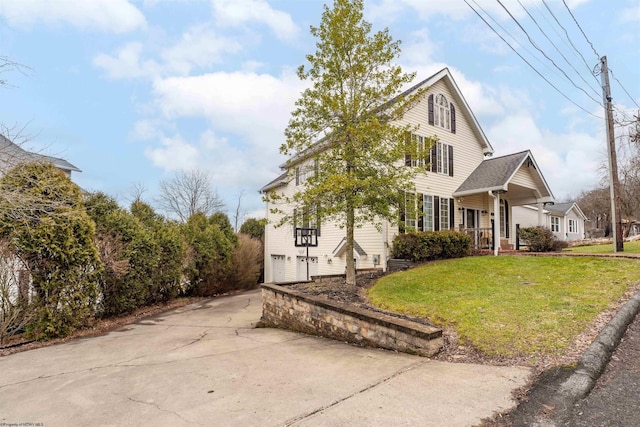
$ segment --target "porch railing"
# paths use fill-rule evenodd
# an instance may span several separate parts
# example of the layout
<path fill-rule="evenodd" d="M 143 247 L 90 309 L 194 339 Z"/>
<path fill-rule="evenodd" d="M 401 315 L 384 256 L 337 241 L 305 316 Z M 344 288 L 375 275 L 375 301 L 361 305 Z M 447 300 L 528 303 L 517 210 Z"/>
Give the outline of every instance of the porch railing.
<path fill-rule="evenodd" d="M 493 232 L 492 228 L 464 228 L 460 230 L 465 233 L 471 237 L 471 247 L 474 249 L 493 249 Z"/>

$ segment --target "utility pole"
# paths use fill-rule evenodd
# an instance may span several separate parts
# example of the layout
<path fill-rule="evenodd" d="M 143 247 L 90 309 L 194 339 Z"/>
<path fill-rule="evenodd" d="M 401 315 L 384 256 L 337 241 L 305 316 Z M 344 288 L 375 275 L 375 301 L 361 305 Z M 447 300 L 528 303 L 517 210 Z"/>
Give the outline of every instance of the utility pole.
<path fill-rule="evenodd" d="M 609 178 L 610 176 L 610 191 L 613 234 L 614 252 L 620 252 L 624 251 L 623 240 L 623 233 L 620 208 L 619 185 L 617 162 L 617 156 L 615 143 L 611 96 L 606 55 L 600 59 L 601 63 L 601 80 L 603 91 L 603 101 L 605 110 L 606 128 L 608 144 Z"/>

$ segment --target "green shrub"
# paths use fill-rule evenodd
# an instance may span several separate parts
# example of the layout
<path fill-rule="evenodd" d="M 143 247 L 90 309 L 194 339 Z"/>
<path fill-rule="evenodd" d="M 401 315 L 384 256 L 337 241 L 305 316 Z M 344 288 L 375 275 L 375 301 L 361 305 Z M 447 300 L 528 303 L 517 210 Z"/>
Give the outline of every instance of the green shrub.
<path fill-rule="evenodd" d="M 90 325 L 94 318 L 98 290 L 97 281 L 102 268 L 94 241 L 95 225 L 86 213 L 80 188 L 64 173 L 50 164 L 44 163 L 20 164 L 0 179 L 0 191 L 3 195 L 0 208 L 0 236 L 10 241 L 13 246 L 12 251 L 29 271 L 38 309 L 34 323 L 27 330 L 36 340 L 67 335 L 77 328 Z"/>
<path fill-rule="evenodd" d="M 176 297 L 180 294 L 186 248 L 186 244 L 180 230 L 179 226 L 175 223 L 168 221 L 160 215 L 156 214 L 148 204 L 136 200 L 131 206 L 131 212 L 140 222 L 155 242 L 155 250 L 152 255 L 155 259 L 154 263 L 157 267 L 153 270 L 145 304 L 153 304 L 167 301 Z"/>
<path fill-rule="evenodd" d="M 397 235 L 393 243 L 392 255 L 394 258 L 409 259 L 414 262 L 419 262 L 438 259 L 456 258 L 466 256 L 469 254 L 471 243 L 471 238 L 465 233 L 453 231 L 438 231 L 434 232 L 418 232 L 402 234 Z"/>
<path fill-rule="evenodd" d="M 529 252 L 543 252 L 560 251 L 568 246 L 567 242 L 555 239 L 552 231 L 547 228 L 539 226 L 535 227 L 519 228 L 519 238 L 527 247 Z"/>
<path fill-rule="evenodd" d="M 228 237 L 228 231 L 220 228 L 219 223 L 225 226 L 225 222 L 220 215 L 208 218 L 202 213 L 196 213 L 189 218 L 187 223 L 183 225 L 183 234 L 189 247 L 189 264 L 186 270 L 186 275 L 188 279 L 187 294 L 197 296 L 213 296 L 229 289 L 225 282 L 231 272 L 231 262 L 235 239 L 231 241 Z"/>
<path fill-rule="evenodd" d="M 157 252 L 161 249 L 153 236 L 134 215 L 119 207 L 113 199 L 101 193 L 96 193 L 89 196 L 86 201 L 88 211 L 96 223 L 97 230 L 96 241 L 105 269 L 100 278 L 101 304 L 101 314 L 105 316 L 115 316 L 128 313 L 146 304 L 149 299 L 150 291 L 153 285 L 154 273 L 158 266 Z"/>

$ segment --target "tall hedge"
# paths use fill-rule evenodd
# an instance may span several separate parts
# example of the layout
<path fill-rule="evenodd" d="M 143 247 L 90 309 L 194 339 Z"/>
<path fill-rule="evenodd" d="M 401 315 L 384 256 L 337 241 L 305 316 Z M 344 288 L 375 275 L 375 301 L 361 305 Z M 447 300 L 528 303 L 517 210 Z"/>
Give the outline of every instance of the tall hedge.
<path fill-rule="evenodd" d="M 156 250 L 154 254 L 156 266 L 151 275 L 151 281 L 146 303 L 151 304 L 167 301 L 178 296 L 182 290 L 181 286 L 185 264 L 186 244 L 178 224 L 167 220 L 162 216 L 155 213 L 152 207 L 142 201 L 137 201 L 131 204 L 131 213 L 136 217 L 151 236 L 155 243 Z"/>
<path fill-rule="evenodd" d="M 231 271 L 231 260 L 234 247 L 234 243 L 220 226 L 221 222 L 224 228 L 224 222 L 219 215 L 208 218 L 202 213 L 196 213 L 190 217 L 183 227 L 183 233 L 189 248 L 189 266 L 186 272 L 188 280 L 187 294 L 201 296 L 211 296 L 229 290 L 225 281 Z"/>
<path fill-rule="evenodd" d="M 16 254 L 27 267 L 31 277 L 37 308 L 37 319 L 28 332 L 37 339 L 67 335 L 75 329 L 92 323 L 98 292 L 98 280 L 102 267 L 94 241 L 95 233 L 94 223 L 86 213 L 80 188 L 61 171 L 48 163 L 19 164 L 0 179 L 0 236 L 10 241 Z"/>
<path fill-rule="evenodd" d="M 152 235 L 134 215 L 121 208 L 112 198 L 101 193 L 96 193 L 89 196 L 86 201 L 89 214 L 96 223 L 97 231 L 97 242 L 105 268 L 100 278 L 101 302 L 101 315 L 108 316 L 126 314 L 144 305 L 148 300 L 153 281 L 153 275 L 158 266 L 158 260 L 156 254 L 159 250 L 159 246 Z"/>

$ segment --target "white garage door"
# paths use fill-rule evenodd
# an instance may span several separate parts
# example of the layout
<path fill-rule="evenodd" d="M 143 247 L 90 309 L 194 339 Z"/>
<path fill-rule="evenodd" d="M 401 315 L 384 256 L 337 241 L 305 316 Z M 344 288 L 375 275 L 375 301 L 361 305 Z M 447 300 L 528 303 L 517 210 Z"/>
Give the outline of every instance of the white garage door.
<path fill-rule="evenodd" d="M 271 255 L 272 279 L 273 282 L 285 282 L 285 255 Z"/>
<path fill-rule="evenodd" d="M 297 264 L 297 280 L 307 280 L 307 257 L 298 256 L 296 266 Z M 309 257 L 309 278 L 318 274 L 318 257 Z"/>

